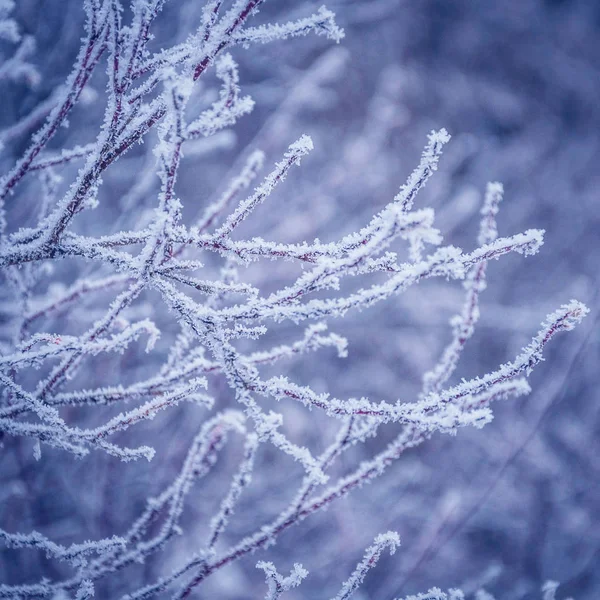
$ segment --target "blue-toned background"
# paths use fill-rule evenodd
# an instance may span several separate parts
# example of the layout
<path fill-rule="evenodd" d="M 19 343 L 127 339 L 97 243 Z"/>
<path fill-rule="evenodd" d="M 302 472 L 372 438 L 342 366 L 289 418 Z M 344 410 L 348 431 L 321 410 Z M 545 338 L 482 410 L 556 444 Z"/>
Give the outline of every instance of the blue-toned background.
<path fill-rule="evenodd" d="M 284 571 L 301 561 L 312 575 L 290 598 L 324 598 L 334 593 L 379 531 L 398 530 L 403 546 L 370 574 L 357 598 L 389 599 L 439 586 L 474 590 L 483 585 L 500 600 L 538 599 L 540 585 L 549 578 L 562 582 L 563 597 L 594 600 L 600 596 L 600 343 L 598 320 L 600 273 L 600 2 L 594 1 L 369 0 L 328 2 L 347 34 L 339 47 L 314 36 L 233 52 L 240 65 L 242 91 L 255 99 L 257 108 L 229 133 L 189 149 L 177 187 L 190 219 L 220 190 L 250 148 L 264 149 L 270 166 L 302 132 L 312 136 L 316 149 L 244 227 L 243 233 L 281 241 L 332 240 L 357 228 L 390 200 L 417 162 L 430 130 L 445 127 L 453 137 L 431 182 L 417 200 L 417 207 L 434 206 L 445 241 L 467 249 L 475 248 L 482 193 L 488 180 L 504 182 L 505 196 L 498 219 L 501 236 L 534 227 L 546 229 L 546 243 L 535 257 L 508 256 L 490 266 L 478 331 L 468 345 L 457 377 L 479 375 L 512 358 L 533 337 L 545 315 L 575 297 L 592 309 L 580 329 L 555 341 L 531 379 L 532 396 L 496 406 L 496 420 L 482 431 L 460 431 L 457 437 L 437 437 L 400 460 L 383 478 L 285 533 L 278 545 L 219 574 L 198 594 L 197 598 L 260 598 L 264 593 L 263 577 L 253 566 L 260 559 L 274 560 Z M 49 452 L 37 464 L 28 448 L 7 440 L 0 454 L 0 527 L 39 530 L 57 538 L 89 539 L 117 534 L 139 513 L 145 498 L 169 481 L 197 425 L 179 411 L 140 431 L 139 441 L 151 435 L 161 457 L 158 466 L 109 464 L 102 455 L 76 462 L 68 456 Z M 329 353 L 291 363 L 287 375 L 341 397 L 366 395 L 375 400 L 413 399 L 423 373 L 432 366 L 450 336 L 449 318 L 460 309 L 463 293 L 460 283 L 432 279 L 400 297 L 329 326 L 349 338 L 349 357 L 341 361 Z M 19 84 L 7 86 L 1 100 L 0 125 L 6 127 L 44 100 L 69 72 L 82 36 L 83 11 L 79 0 L 18 0 L 15 15 L 24 32 L 35 35 L 39 48 L 33 59 L 43 78 L 34 90 Z M 160 181 L 152 175 L 154 160 L 150 142 L 124 157 L 106 176 L 99 210 L 78 220 L 80 231 L 100 234 L 134 226 L 141 206 L 153 207 Z M 244 498 L 230 536 L 240 535 L 283 505 L 299 472 L 272 456 L 261 456 L 259 484 L 271 478 L 268 497 L 260 484 Z M 54 566 L 27 552 L 0 551 L 0 582 L 16 583 L 58 574 Z M 90 92 L 86 105 L 73 113 L 69 128 L 55 137 L 54 147 L 92 141 L 102 117 L 103 103 Z M 198 17 L 200 3 L 170 0 L 155 45 L 183 39 Z M 180 554 L 194 550 L 193 541 L 185 536 L 172 553 L 99 590 L 99 598 L 119 598 L 129 583 L 152 580 Z M 300 439 L 316 447 L 329 425 L 292 406 L 285 415 Z M 267 292 L 289 280 L 291 264 L 266 262 L 249 270 L 247 277 Z M 322 2 L 269 1 L 257 20 L 289 20 L 316 10 Z M 199 490 L 185 519 L 192 538 L 205 508 L 225 487 L 217 478 L 210 490 Z M 28 144 L 26 135 L 10 140 L 0 160 L 3 173 Z M 134 380 L 153 366 L 126 357 L 118 364 L 123 380 Z M 26 201 L 11 210 L 12 224 L 28 224 L 30 207 Z M 108 364 L 87 375 L 102 383 L 116 365 Z M 285 326 L 271 331 L 269 344 L 285 338 Z M 104 82 L 100 77 L 91 86 L 102 97 Z M 380 447 L 393 428 L 370 447 Z"/>

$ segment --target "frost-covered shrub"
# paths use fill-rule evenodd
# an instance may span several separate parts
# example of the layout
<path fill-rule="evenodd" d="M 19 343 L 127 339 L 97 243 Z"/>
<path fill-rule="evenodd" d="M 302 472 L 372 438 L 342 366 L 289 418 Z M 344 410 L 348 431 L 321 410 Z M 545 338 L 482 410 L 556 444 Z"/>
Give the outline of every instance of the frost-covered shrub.
<path fill-rule="evenodd" d="M 0 376 L 2 391 L 0 422 L 4 448 L 2 539 L 6 547 L 0 598 L 185 597 L 208 590 L 213 597 L 255 595 L 247 563 L 265 573 L 268 599 L 309 588 L 307 569 L 296 563 L 285 577 L 276 568 L 279 538 L 297 535 L 291 546 L 303 553 L 302 521 L 340 503 L 358 488 L 374 489 L 394 464 L 436 433 L 454 434 L 463 427 L 481 428 L 492 420 L 491 403 L 529 394 L 528 374 L 543 360 L 543 350 L 556 333 L 573 329 L 588 311 L 574 299 L 549 314 L 524 350 L 485 374 L 449 382 L 479 318 L 479 295 L 485 290 L 487 262 L 511 253 L 535 255 L 544 240 L 541 229 L 499 237 L 495 220 L 504 189 L 496 182 L 486 188 L 477 243 L 468 251 L 444 243 L 431 208 L 414 208 L 418 194 L 435 172 L 449 135 L 443 128 L 430 134 L 420 161 L 396 195 L 354 230 L 327 241 L 264 240 L 256 219 L 265 201 L 274 203 L 270 217 L 292 238 L 300 225 L 282 204 L 288 174 L 314 149 L 311 138 L 303 134 L 278 158 L 253 149 L 210 201 L 205 199 L 201 155 L 231 142 L 225 131 L 253 110 L 253 100 L 242 93 L 237 63 L 228 51 L 318 33 L 338 43 L 344 35 L 327 8 L 283 24 L 251 24 L 262 0 L 211 1 L 199 10 L 185 3 L 186 16 L 194 17 L 192 34 L 176 42 L 161 33 L 161 21 L 171 2 L 136 0 L 125 10 L 117 0 L 85 2 L 85 37 L 66 85 L 1 136 L 5 143 L 45 119 L 20 157 L 0 182 L 4 319 Z M 436 365 L 422 368 L 422 388 L 414 399 L 390 389 L 388 398 L 347 397 L 334 395 L 335 383 L 311 376 L 311 362 L 335 352 L 342 364 L 354 342 L 328 329 L 349 320 L 366 330 L 369 310 L 434 277 L 463 281 L 463 309 L 453 318 L 451 339 Z M 401 541 L 395 532 L 379 534 L 334 598 L 350 598 L 386 549 L 393 553 Z M 62 130 L 78 109 L 101 104 L 104 114 L 98 123 L 66 135 Z M 180 198 L 178 179 L 189 161 L 199 190 Z M 459 600 L 463 592 L 433 590 L 416 598 Z M 365 165 L 364 144 L 347 159 Z M 263 176 L 262 164 L 279 159 Z M 548 584 L 544 592 L 551 599 L 555 588 Z M 348 561 L 361 550 L 349 547 Z M 31 508 L 16 507 L 14 497 Z M 478 599 L 492 597 L 478 589 Z"/>

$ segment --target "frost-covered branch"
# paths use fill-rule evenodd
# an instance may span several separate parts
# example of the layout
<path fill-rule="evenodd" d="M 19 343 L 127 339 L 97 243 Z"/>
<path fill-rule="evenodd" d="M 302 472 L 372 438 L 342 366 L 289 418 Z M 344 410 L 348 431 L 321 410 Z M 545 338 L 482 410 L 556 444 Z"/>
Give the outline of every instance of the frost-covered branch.
<path fill-rule="evenodd" d="M 259 561 L 256 567 L 264 571 L 268 587 L 268 591 L 265 596 L 265 600 L 278 600 L 284 592 L 300 585 L 303 579 L 307 577 L 308 573 L 300 564 L 296 563 L 293 568 L 289 576 L 284 577 L 278 573 L 273 563 L 269 562 Z"/>
<path fill-rule="evenodd" d="M 202 6 L 175 0 L 86 0 L 83 42 L 65 84 L 27 116 L 0 133 L 4 144 L 39 127 L 0 180 L 0 271 L 3 278 L 0 353 L 0 443 L 14 473 L 51 472 L 61 482 L 74 474 L 63 462 L 74 457 L 106 466 L 107 489 L 103 499 L 90 503 L 85 482 L 70 491 L 81 499 L 81 523 L 100 523 L 112 533 L 57 537 L 57 529 L 25 525 L 3 510 L 0 537 L 7 550 L 69 563 L 48 575 L 43 560 L 17 584 L 0 583 L 0 599 L 121 597 L 128 600 L 158 597 L 188 598 L 212 575 L 279 542 L 284 533 L 363 486 L 383 477 L 394 463 L 435 434 L 454 434 L 460 427 L 481 427 L 492 421 L 492 403 L 529 394 L 528 374 L 540 364 L 551 338 L 578 325 L 589 310 L 575 299 L 549 315 L 536 336 L 515 358 L 476 377 L 448 384 L 476 327 L 489 262 L 512 253 L 531 256 L 542 247 L 544 232 L 535 228 L 499 237 L 495 220 L 503 186 L 488 184 L 476 246 L 465 250 L 445 243 L 431 207 L 413 209 L 417 196 L 437 171 L 450 136 L 444 128 L 430 133 L 419 161 L 400 190 L 383 202 L 366 194 L 361 201 L 371 209 L 350 227 L 337 226 L 325 240 L 300 241 L 290 209 L 299 194 L 286 178 L 314 148 L 308 134 L 279 140 L 279 155 L 268 146 L 266 154 L 250 145 L 230 180 L 199 182 L 189 199 L 189 180 L 209 175 L 194 147 L 205 138 L 218 139 L 254 109 L 239 53 L 251 46 L 316 34 L 338 43 L 344 34 L 326 7 L 282 23 L 257 24 L 253 19 L 265 0 L 210 0 Z M 340 335 L 351 320 L 367 333 L 373 310 L 430 278 L 462 281 L 466 296 L 461 312 L 452 321 L 452 337 L 437 365 L 424 375 L 422 393 L 410 395 L 402 389 L 375 399 L 334 396 L 329 378 L 342 363 L 348 365 L 342 388 L 353 381 L 353 338 Z M 335 598 L 350 598 L 387 548 L 393 555 L 399 536 L 390 533 L 377 537 Z M 307 571 L 296 563 L 288 577 L 280 574 L 272 561 L 260 560 L 269 599 L 277 599 L 307 578 Z M 22 47 L 0 67 L 0 84 L 10 83 L 34 57 L 28 37 Z M 102 119 L 75 136 L 58 130 L 77 120 L 86 95 L 93 96 Z M 20 35 L 10 1 L 0 0 L 0 38 L 15 43 Z M 289 234 L 283 238 L 259 223 L 264 202 Z M 167 38 L 171 6 L 185 17 L 172 44 Z M 461 592 L 433 590 L 417 599 L 458 600 Z M 303 76 L 306 96 L 327 75 Z M 44 484 L 22 488 L 27 504 Z M 310 199 L 311 221 L 321 219 L 317 199 Z M 21 487 L 8 484 L 2 488 L 1 503 Z M 249 518 L 244 511 L 259 498 L 261 507 Z M 275 166 L 259 179 L 267 154 Z M 127 506 L 113 504 L 130 494 L 130 485 L 136 492 Z M 142 458 L 153 461 L 149 466 L 121 464 Z M 340 333 L 329 331 L 324 319 L 335 319 Z M 322 355 L 330 367 L 315 377 Z M 243 441 L 226 444 L 231 433 L 238 433 Z M 185 535 L 185 549 L 174 540 Z M 555 598 L 549 585 L 546 600 Z"/>
<path fill-rule="evenodd" d="M 350 577 L 343 585 L 341 589 L 333 600 L 345 600 L 351 597 L 361 584 L 369 571 L 377 564 L 384 549 L 388 547 L 391 555 L 393 555 L 400 544 L 400 538 L 396 532 L 388 532 L 385 534 L 381 534 L 376 537 L 373 544 L 365 551 L 365 555 L 362 561 L 358 564 Z"/>

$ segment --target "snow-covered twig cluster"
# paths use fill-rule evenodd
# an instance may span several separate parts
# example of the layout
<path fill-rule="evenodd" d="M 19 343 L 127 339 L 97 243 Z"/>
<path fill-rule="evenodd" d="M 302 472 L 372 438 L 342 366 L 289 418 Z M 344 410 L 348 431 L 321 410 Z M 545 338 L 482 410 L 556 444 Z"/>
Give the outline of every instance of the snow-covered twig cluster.
<path fill-rule="evenodd" d="M 189 142 L 223 131 L 252 110 L 254 101 L 241 93 L 238 67 L 228 49 L 320 33 L 337 42 L 344 36 L 327 9 L 285 24 L 249 25 L 262 0 L 208 1 L 196 30 L 186 41 L 158 51 L 151 50 L 152 30 L 168 0 L 133 0 L 126 14 L 119 0 L 86 0 L 86 35 L 72 72 L 46 120 L 21 157 L 0 181 L 0 264 L 15 307 L 0 355 L 0 431 L 7 440 L 24 439 L 38 461 L 48 452 L 70 453 L 86 461 L 91 450 L 105 452 L 107 461 L 161 460 L 150 445 L 130 447 L 127 436 L 135 426 L 183 402 L 193 402 L 204 420 L 172 482 L 146 505 L 129 529 L 104 540 L 60 544 L 36 531 L 0 531 L 0 537 L 8 547 L 43 551 L 50 559 L 69 562 L 71 571 L 62 578 L 0 585 L 0 598 L 90 598 L 100 581 L 156 554 L 183 531 L 180 521 L 192 489 L 213 470 L 232 433 L 243 437 L 243 452 L 221 505 L 208 521 L 208 537 L 169 574 L 153 573 L 145 585 L 122 596 L 130 600 L 155 597 L 168 591 L 175 598 L 186 598 L 212 574 L 251 553 L 274 544 L 287 529 L 382 475 L 401 455 L 438 432 L 454 433 L 463 426 L 481 427 L 492 420 L 491 402 L 529 393 L 526 377 L 543 358 L 544 347 L 556 333 L 572 329 L 588 312 L 585 306 L 574 300 L 549 315 L 529 345 L 513 359 L 490 372 L 449 386 L 448 382 L 479 317 L 478 296 L 485 289 L 486 263 L 510 253 L 535 254 L 543 242 L 543 231 L 533 229 L 498 238 L 495 218 L 503 188 L 490 183 L 484 202 L 478 246 L 468 251 L 444 244 L 430 208 L 414 209 L 417 195 L 437 169 L 444 145 L 451 139 L 445 130 L 431 132 L 419 163 L 395 197 L 357 231 L 330 242 L 281 243 L 242 235 L 245 223 L 269 196 L 285 193 L 284 178 L 312 151 L 312 141 L 306 134 L 295 141 L 249 194 L 243 195 L 258 177 L 266 158 L 260 151 L 251 152 L 239 173 L 193 223 L 186 221 L 176 184 Z M 332 348 L 344 359 L 349 343 L 324 323 L 388 300 L 427 278 L 463 280 L 466 294 L 463 310 L 453 321 L 453 337 L 438 363 L 425 374 L 419 398 L 377 399 L 332 397 L 282 375 L 267 375 L 267 368 L 289 358 Z M 81 233 L 76 216 L 102 206 L 102 176 L 154 129 L 158 134 L 154 150 L 160 187 L 152 214 L 140 214 L 139 227 L 131 230 Z M 292 501 L 277 515 L 228 547 L 221 546 L 221 537 L 252 481 L 257 454 L 275 450 L 298 462 L 304 471 Z M 49 151 L 50 142 L 69 117 L 96 71 L 105 62 L 107 77 L 105 113 L 96 138 L 83 145 Z M 274 411 L 272 400 L 295 403 L 313 417 L 339 423 L 337 436 L 318 453 L 289 433 L 284 411 Z M 139 340 L 156 369 L 139 381 L 98 385 L 91 364 L 110 353 L 139 354 Z M 244 278 L 239 269 L 264 260 L 301 264 L 303 271 L 288 284 L 267 293 Z M 395 426 L 395 437 L 373 455 L 342 474 L 331 475 L 337 459 L 376 436 L 385 423 Z M 379 536 L 335 598 L 350 598 L 386 547 L 393 552 L 399 542 L 396 533 Z M 271 562 L 260 562 L 272 599 L 301 584 L 307 573 L 299 564 L 284 578 Z M 37 178 L 36 220 L 26 226 L 11 220 L 26 179 Z M 154 304 L 168 308 L 179 329 L 166 348 L 161 343 L 163 311 L 139 319 L 140 307 L 150 296 Z M 305 327 L 295 338 L 269 348 L 267 327 L 288 322 Z M 221 88 L 199 113 L 190 109 L 202 83 L 213 70 Z M 212 381 L 225 382 L 238 408 L 226 408 L 222 393 L 212 392 Z M 78 160 L 81 165 L 73 181 L 63 190 L 60 172 Z M 81 425 L 77 412 L 94 408 L 94 426 Z M 432 590 L 421 598 L 460 598 Z M 66 262 L 76 275 L 60 280 Z M 65 314 L 78 316 L 61 331 Z M 400 259 L 398 242 L 406 242 L 406 257 Z M 12 31 L 10 21 L 3 21 L 1 31 Z M 119 414 L 110 410 L 128 404 Z"/>

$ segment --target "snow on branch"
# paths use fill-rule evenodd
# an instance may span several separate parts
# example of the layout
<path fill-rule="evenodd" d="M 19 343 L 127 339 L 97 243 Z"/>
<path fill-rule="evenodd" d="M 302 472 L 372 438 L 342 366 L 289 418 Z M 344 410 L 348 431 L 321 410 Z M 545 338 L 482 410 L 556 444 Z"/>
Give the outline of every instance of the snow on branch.
<path fill-rule="evenodd" d="M 388 548 L 391 555 L 393 555 L 400 544 L 400 539 L 397 533 L 389 531 L 385 534 L 381 534 L 376 537 L 373 544 L 365 552 L 364 558 L 356 567 L 349 579 L 345 582 L 340 590 L 333 600 L 346 600 L 351 597 L 361 584 L 369 571 L 376 565 L 379 560 L 384 549 Z"/>
<path fill-rule="evenodd" d="M 272 562 L 259 561 L 256 566 L 259 569 L 263 570 L 265 574 L 268 587 L 268 591 L 265 596 L 265 600 L 278 600 L 284 592 L 300 585 L 303 580 L 307 577 L 308 573 L 300 564 L 296 563 L 293 568 L 289 576 L 285 577 L 279 574 Z"/>
<path fill-rule="evenodd" d="M 295 21 L 283 24 L 265 25 L 255 28 L 247 27 L 233 35 L 233 40 L 237 43 L 247 46 L 251 43 L 259 42 L 266 43 L 277 40 L 306 35 L 313 33 L 320 35 L 324 35 L 338 44 L 344 38 L 344 31 L 338 27 L 335 21 L 335 14 L 322 6 L 315 14 Z"/>
<path fill-rule="evenodd" d="M 43 550 L 48 558 L 56 558 L 57 560 L 69 562 L 75 566 L 83 566 L 87 564 L 87 560 L 86 555 L 101 555 L 110 552 L 117 548 L 122 548 L 125 544 L 125 540 L 115 536 L 110 539 L 96 541 L 92 542 L 90 541 L 79 544 L 73 544 L 67 547 L 54 543 L 38 532 L 33 532 L 29 534 L 13 534 L 0 530 L 0 538 L 9 548 L 30 548 Z"/>
<path fill-rule="evenodd" d="M 479 294 L 485 290 L 486 261 L 482 261 L 468 272 L 463 285 L 466 291 L 466 297 L 461 314 L 452 318 L 451 322 L 453 333 L 453 339 L 444 351 L 438 364 L 423 376 L 423 393 L 437 392 L 446 381 L 450 378 L 456 367 L 463 348 L 468 339 L 473 335 L 479 316 Z M 498 236 L 497 231 L 496 216 L 503 193 L 503 186 L 498 183 L 489 183 L 487 187 L 483 206 L 481 210 L 482 217 L 479 230 L 478 242 L 481 246 L 495 242 Z"/>
<path fill-rule="evenodd" d="M 238 68 L 230 54 L 224 54 L 216 61 L 216 73 L 218 78 L 222 80 L 223 86 L 220 92 L 220 99 L 209 109 L 205 111 L 187 127 L 187 135 L 188 139 L 201 135 L 206 137 L 214 135 L 217 131 L 234 124 L 238 118 L 252 111 L 254 103 L 249 96 L 239 97 L 239 79 Z"/>
<path fill-rule="evenodd" d="M 283 160 L 275 165 L 275 169 L 267 176 L 262 184 L 256 188 L 253 194 L 248 198 L 240 203 L 237 209 L 227 218 L 225 222 L 214 234 L 214 238 L 224 238 L 230 236 L 234 229 L 244 220 L 250 215 L 253 210 L 269 196 L 277 185 L 285 179 L 288 172 L 293 165 L 299 165 L 302 157 L 308 154 L 313 148 L 313 143 L 309 136 L 305 135 L 289 146 L 288 150 L 284 155 Z"/>
<path fill-rule="evenodd" d="M 208 550 L 212 551 L 220 536 L 224 530 L 228 520 L 233 512 L 236 504 L 244 488 L 248 486 L 251 480 L 251 475 L 257 450 L 258 450 L 259 440 L 257 436 L 253 434 L 249 434 L 247 438 L 244 455 L 243 459 L 236 474 L 232 480 L 230 488 L 228 493 L 221 504 L 219 511 L 212 520 L 210 526 L 210 532 L 208 546 Z"/>
<path fill-rule="evenodd" d="M 431 176 L 437 169 L 443 146 L 450 141 L 450 136 L 444 128 L 438 131 L 432 131 L 428 137 L 428 142 L 424 150 L 418 167 L 411 173 L 406 184 L 402 186 L 400 190 L 393 200 L 400 205 L 402 211 L 407 212 L 412 209 L 415 197 L 418 192 L 426 183 Z"/>
<path fill-rule="evenodd" d="M 147 486 L 146 501 L 124 508 L 117 535 L 98 535 L 99 540 L 60 544 L 28 525 L 19 533 L 4 514 L 0 538 L 8 550 L 39 549 L 51 560 L 70 562 L 70 571 L 55 570 L 49 580 L 41 563 L 23 584 L 0 584 L 0 598 L 93 598 L 108 590 L 130 600 L 168 595 L 187 599 L 205 580 L 227 566 L 277 543 L 283 533 L 382 475 L 405 454 L 437 433 L 453 434 L 462 426 L 482 427 L 493 419 L 492 403 L 529 394 L 528 374 L 541 362 L 548 343 L 557 333 L 575 328 L 590 311 L 575 299 L 548 315 L 537 335 L 514 359 L 489 372 L 448 385 L 478 321 L 488 262 L 511 253 L 532 256 L 542 247 L 544 231 L 535 229 L 498 236 L 496 217 L 503 192 L 500 183 L 487 185 L 476 247 L 464 250 L 444 243 L 432 208 L 413 209 L 418 194 L 437 170 L 450 135 L 444 128 L 430 133 L 418 164 L 398 192 L 374 209 L 347 234 L 332 231 L 328 241 L 284 242 L 260 238 L 256 210 L 271 199 L 280 223 L 295 234 L 287 206 L 298 194 L 279 185 L 314 147 L 308 134 L 295 140 L 262 181 L 256 182 L 266 154 L 249 147 L 233 177 L 218 184 L 214 198 L 204 198 L 204 183 L 188 197 L 182 165 L 193 166 L 195 177 L 204 173 L 191 146 L 236 124 L 255 104 L 241 92 L 245 77 L 228 50 L 316 33 L 338 43 L 344 34 L 327 8 L 282 24 L 251 25 L 264 0 L 210 0 L 198 12 L 187 6 L 195 20 L 176 42 L 157 50 L 151 42 L 160 29 L 167 0 L 132 0 L 127 11 L 118 0 L 86 0 L 83 44 L 64 85 L 26 117 L 0 135 L 6 144 L 38 126 L 20 156 L 0 179 L 0 271 L 5 280 L 0 351 L 0 431 L 4 453 L 14 453 L 21 472 L 59 473 L 61 482 L 73 473 L 61 462 L 99 450 L 114 487 L 142 472 L 135 486 Z M 452 336 L 438 363 L 423 376 L 423 391 L 415 398 L 394 392 L 394 399 L 335 398 L 327 380 L 313 381 L 305 364 L 317 352 L 328 360 L 352 360 L 352 341 L 329 329 L 324 319 L 347 317 L 366 329 L 373 308 L 431 277 L 462 281 L 465 292 L 463 308 L 452 320 Z M 98 67 L 106 68 L 105 90 L 93 90 L 102 116 L 95 131 L 72 137 L 56 133 L 79 115 L 74 110 L 99 78 Z M 335 598 L 350 598 L 387 549 L 393 555 L 400 538 L 392 532 L 377 536 Z M 268 464 L 289 465 L 297 463 L 282 486 L 279 513 L 234 524 L 246 509 L 245 499 L 265 498 L 265 516 L 278 481 Z M 269 560 L 255 565 L 265 573 L 268 599 L 274 600 L 299 585 L 308 573 L 299 563 L 284 577 Z M 0 38 L 17 43 L 20 33 L 10 16 L 13 2 L 0 0 Z M 460 600 L 462 592 L 433 590 L 411 600 Z M 167 562 L 159 558 L 179 534 L 188 537 Z M 284 280 L 271 276 L 272 261 L 289 261 Z M 9 58 L 0 68 L 0 84 L 19 71 Z M 32 58 L 30 41 L 24 36 L 14 61 Z M 73 488 L 72 497 L 82 496 L 81 523 L 86 522 L 88 490 Z M 153 471 L 141 472 L 142 466 L 119 464 L 141 458 L 152 460 Z M 113 203 L 124 195 L 128 207 L 115 220 Z M 217 493 L 194 496 L 192 490 L 215 483 Z M 128 577 L 133 564 L 145 565 L 143 578 Z M 167 477 L 156 493 L 151 473 Z M 213 68 L 218 81 L 213 90 L 205 74 Z M 142 155 L 142 173 L 127 173 Z M 554 588 L 548 583 L 543 600 L 554 600 Z M 149 423 L 167 410 L 174 419 Z M 232 432 L 243 440 L 225 447 Z M 196 505 L 194 516 L 187 518 L 186 505 Z M 21 461 L 33 452 L 34 468 Z M 129 163 L 120 160 L 136 146 Z M 139 145 L 151 138 L 151 151 Z"/>
<path fill-rule="evenodd" d="M 473 595 L 466 595 L 461 589 L 451 589 L 445 592 L 438 588 L 432 588 L 427 592 L 414 595 L 410 595 L 403 598 L 398 598 L 395 600 L 467 600 L 472 598 L 472 600 L 496 600 L 496 597 L 482 589 L 477 590 Z M 556 600 L 556 591 L 559 587 L 557 583 L 553 581 L 548 581 L 542 585 L 540 600 Z"/>

